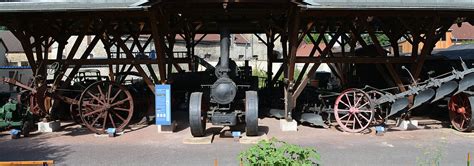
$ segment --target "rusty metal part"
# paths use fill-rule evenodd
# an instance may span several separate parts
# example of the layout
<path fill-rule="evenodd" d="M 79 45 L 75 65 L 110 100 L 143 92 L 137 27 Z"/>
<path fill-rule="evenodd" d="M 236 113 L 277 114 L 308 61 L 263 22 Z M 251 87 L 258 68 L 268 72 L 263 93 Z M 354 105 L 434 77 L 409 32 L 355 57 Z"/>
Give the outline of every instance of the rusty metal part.
<path fill-rule="evenodd" d="M 72 120 L 76 123 L 78 124 L 82 124 L 82 122 L 80 116 L 78 105 L 77 103 L 75 104 L 70 104 L 69 111 L 71 119 Z M 74 98 L 76 99 L 74 100 L 79 101 L 80 97 L 80 95 L 79 95 Z"/>
<path fill-rule="evenodd" d="M 375 105 L 374 108 L 375 112 L 373 121 L 375 126 L 376 125 L 382 124 L 384 123 L 386 118 L 388 114 L 388 111 L 385 105 Z M 372 101 L 375 101 L 379 99 L 383 96 L 383 93 L 376 90 L 372 90 L 367 92 L 368 95 Z"/>
<path fill-rule="evenodd" d="M 337 122 L 343 131 L 354 133 L 363 131 L 370 125 L 374 117 L 374 113 L 373 104 L 368 94 L 367 94 L 361 90 L 357 89 L 348 89 L 340 94 L 337 98 L 334 107 L 334 115 Z"/>
<path fill-rule="evenodd" d="M 473 117 L 472 111 L 472 107 L 471 107 L 474 102 L 474 98 L 465 93 L 459 93 L 458 95 L 452 96 L 448 104 L 450 121 L 452 125 L 456 130 L 464 132 L 468 132 L 472 130 L 473 123 L 472 119 Z"/>
<path fill-rule="evenodd" d="M 79 114 L 85 126 L 92 131 L 98 134 L 102 134 L 106 133 L 107 128 L 116 128 L 117 131 L 123 131 L 130 121 L 132 117 L 134 109 L 134 103 L 131 94 L 128 89 L 123 86 L 110 81 L 100 81 L 92 84 L 83 91 L 79 100 Z"/>
<path fill-rule="evenodd" d="M 34 93 L 36 93 L 36 89 L 33 88 L 16 80 L 17 79 L 7 78 L 0 78 L 0 82 L 2 82 L 14 85 L 30 91 Z"/>

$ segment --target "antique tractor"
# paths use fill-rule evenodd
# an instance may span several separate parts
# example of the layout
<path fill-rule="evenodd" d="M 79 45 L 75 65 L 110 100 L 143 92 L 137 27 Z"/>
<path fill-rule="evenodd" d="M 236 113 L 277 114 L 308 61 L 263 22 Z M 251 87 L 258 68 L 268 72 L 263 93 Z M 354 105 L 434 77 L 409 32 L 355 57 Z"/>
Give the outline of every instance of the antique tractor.
<path fill-rule="evenodd" d="M 229 57 L 230 42 L 230 32 L 226 27 L 221 28 L 220 39 L 220 51 L 221 55 L 218 63 L 215 68 L 214 75 L 215 73 L 216 81 L 211 85 L 200 85 L 204 88 L 202 92 L 194 92 L 190 95 L 189 108 L 189 119 L 191 134 L 195 137 L 205 136 L 206 122 L 209 121 L 214 125 L 231 126 L 229 127 L 235 126 L 242 122 L 245 122 L 245 132 L 247 136 L 254 136 L 258 135 L 258 96 L 256 90 L 258 79 L 251 76 L 251 72 L 249 67 L 239 68 L 237 66 Z M 239 69 L 245 70 L 239 72 Z"/>

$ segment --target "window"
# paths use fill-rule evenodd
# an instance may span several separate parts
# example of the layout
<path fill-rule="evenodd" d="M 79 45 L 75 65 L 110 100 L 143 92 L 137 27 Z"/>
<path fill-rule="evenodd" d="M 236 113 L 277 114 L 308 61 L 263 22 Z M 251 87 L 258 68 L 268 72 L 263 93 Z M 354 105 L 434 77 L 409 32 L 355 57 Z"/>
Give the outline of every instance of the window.
<path fill-rule="evenodd" d="M 9 62 L 8 61 L 7 66 L 18 66 L 18 62 Z"/>
<path fill-rule="evenodd" d="M 21 66 L 29 66 L 29 63 L 26 61 L 22 61 L 21 64 Z"/>

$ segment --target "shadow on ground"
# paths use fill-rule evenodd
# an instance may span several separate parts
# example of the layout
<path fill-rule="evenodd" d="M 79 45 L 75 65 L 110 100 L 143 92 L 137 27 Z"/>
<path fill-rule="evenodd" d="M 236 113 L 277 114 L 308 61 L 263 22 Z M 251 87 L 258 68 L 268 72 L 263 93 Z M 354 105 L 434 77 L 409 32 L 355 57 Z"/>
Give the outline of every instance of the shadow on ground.
<path fill-rule="evenodd" d="M 0 136 L 0 148 L 1 146 L 0 155 L 0 161 L 29 161 L 48 160 L 52 160 L 56 163 L 63 161 L 66 156 L 71 153 L 69 146 L 54 146 L 50 143 L 46 142 L 45 138 L 41 138 L 36 135 L 36 136 L 24 138 L 16 139 L 10 139 L 9 136 Z"/>

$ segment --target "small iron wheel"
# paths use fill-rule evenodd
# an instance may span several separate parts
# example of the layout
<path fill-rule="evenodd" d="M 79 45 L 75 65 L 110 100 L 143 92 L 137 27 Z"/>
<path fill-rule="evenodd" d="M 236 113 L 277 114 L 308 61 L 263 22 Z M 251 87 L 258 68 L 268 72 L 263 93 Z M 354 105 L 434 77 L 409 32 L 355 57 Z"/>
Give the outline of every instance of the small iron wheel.
<path fill-rule="evenodd" d="M 202 96 L 203 92 L 195 92 L 191 94 L 189 104 L 189 120 L 191 132 L 192 136 L 196 137 L 200 137 L 205 136 L 206 125 L 207 117 L 207 111 L 205 103 L 203 103 Z"/>
<path fill-rule="evenodd" d="M 372 108 L 372 104 L 370 98 L 366 93 L 361 90 L 357 89 L 348 89 L 343 92 L 338 96 L 334 105 L 334 115 L 336 120 L 338 124 L 342 129 L 344 131 L 354 133 L 360 132 L 366 129 L 371 123 L 374 117 L 374 109 Z"/>
<path fill-rule="evenodd" d="M 79 114 L 85 126 L 92 131 L 98 134 L 104 134 L 108 128 L 114 128 L 118 131 L 122 131 L 129 123 L 134 111 L 134 102 L 131 93 L 123 86 L 110 81 L 98 81 L 87 87 L 83 92 L 79 100 Z"/>
<path fill-rule="evenodd" d="M 468 132 L 472 130 L 473 121 L 471 121 L 473 115 L 472 112 L 471 107 L 471 103 L 469 97 L 466 93 L 460 93 L 456 95 L 451 97 L 449 103 L 448 102 L 449 114 L 450 120 L 453 127 L 457 130 L 463 132 Z"/>
<path fill-rule="evenodd" d="M 258 96 L 256 91 L 246 91 L 245 109 L 246 133 L 247 136 L 257 136 L 258 134 Z"/>
<path fill-rule="evenodd" d="M 80 124 L 81 124 L 82 121 L 80 117 L 79 111 L 78 104 L 70 104 L 69 110 L 71 121 L 72 119 L 75 123 Z M 79 95 L 75 97 L 75 100 L 79 100 L 81 95 Z"/>
<path fill-rule="evenodd" d="M 375 113 L 373 119 L 374 125 L 379 125 L 384 123 L 386 118 L 388 115 L 388 111 L 386 107 L 383 106 L 385 105 L 375 105 L 374 108 Z M 383 95 L 384 94 L 380 92 L 375 90 L 370 90 L 372 91 L 367 92 L 367 94 L 370 98 L 373 104 L 376 100 L 380 99 Z"/>

